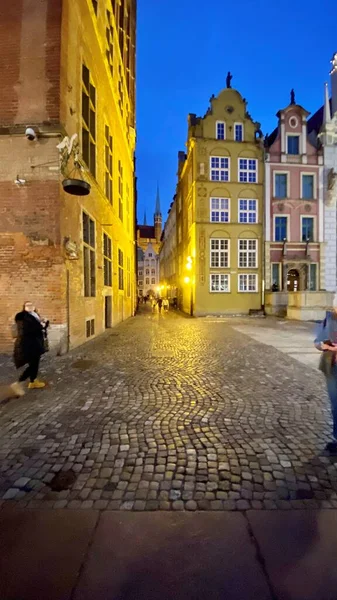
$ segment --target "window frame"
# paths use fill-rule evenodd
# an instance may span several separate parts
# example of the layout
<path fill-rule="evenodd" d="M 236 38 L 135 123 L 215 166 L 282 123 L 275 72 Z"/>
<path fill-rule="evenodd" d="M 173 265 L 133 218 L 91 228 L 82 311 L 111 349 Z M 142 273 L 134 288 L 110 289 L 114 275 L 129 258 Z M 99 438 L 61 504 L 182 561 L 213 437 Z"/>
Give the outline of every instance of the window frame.
<path fill-rule="evenodd" d="M 258 184 L 259 177 L 258 164 L 258 160 L 257 158 L 253 158 L 245 157 L 242 156 L 238 158 L 238 182 L 241 183 L 254 184 Z M 240 165 L 240 161 L 244 161 L 242 160 L 247 161 L 247 168 L 241 168 Z M 249 162 L 251 162 L 254 161 L 255 163 L 255 170 L 249 169 Z M 255 180 L 249 180 L 249 176 L 250 172 L 255 174 Z M 245 174 L 247 175 L 247 179 L 246 181 L 241 179 L 241 174 Z"/>
<path fill-rule="evenodd" d="M 239 273 L 238 278 L 238 293 L 259 293 L 258 273 Z M 253 290 L 248 289 L 244 290 L 245 289 L 240 289 L 240 283 L 243 278 L 247 278 L 247 289 L 249 286 L 249 277 L 254 277 L 255 281 L 255 289 Z"/>
<path fill-rule="evenodd" d="M 110 127 L 106 123 L 105 128 L 105 155 L 104 159 L 105 171 L 105 179 L 104 183 L 105 187 L 105 195 L 112 206 L 113 204 L 113 137 L 110 133 Z"/>
<path fill-rule="evenodd" d="M 258 239 L 254 238 L 238 238 L 238 269 L 259 269 L 258 256 Z M 256 256 L 255 257 L 255 266 L 249 265 L 249 260 L 252 255 Z M 242 266 L 240 262 L 241 255 L 246 256 L 246 265 Z M 255 245 L 255 250 L 249 249 L 249 243 L 254 241 Z M 247 242 L 247 248 L 245 249 L 240 248 L 241 242 Z"/>
<path fill-rule="evenodd" d="M 119 292 L 123 292 L 125 287 L 124 284 L 124 253 L 122 249 L 118 247 L 118 288 Z"/>
<path fill-rule="evenodd" d="M 112 238 L 103 230 L 103 245 L 102 243 L 103 251 L 103 268 L 104 266 L 103 275 L 104 275 L 103 279 L 105 287 L 112 287 L 112 277 L 113 269 L 112 271 L 113 253 Z M 105 252 L 108 247 L 108 253 Z"/>
<path fill-rule="evenodd" d="M 280 292 L 281 288 L 281 279 L 282 271 L 281 267 L 282 263 L 278 262 L 271 262 L 270 269 L 271 286 L 271 288 L 274 282 L 273 279 L 273 267 L 276 265 L 278 268 L 278 279 L 277 284 Z"/>
<path fill-rule="evenodd" d="M 87 166 L 90 173 L 96 180 L 97 168 L 97 90 L 90 71 L 83 61 L 82 66 L 81 93 L 81 148 L 83 160 Z M 84 114 L 84 97 L 86 98 L 88 114 L 88 123 Z M 84 139 L 87 135 L 87 149 L 84 145 Z M 93 116 L 93 127 L 92 124 L 92 114 Z M 87 86 L 86 79 L 88 82 L 89 87 Z"/>
<path fill-rule="evenodd" d="M 234 141 L 239 143 L 244 141 L 244 124 L 241 122 L 235 122 L 234 125 L 234 135 L 233 137 Z M 238 126 L 242 127 L 241 128 L 242 135 L 240 140 L 236 139 L 236 127 Z"/>
<path fill-rule="evenodd" d="M 302 200 L 306 200 L 311 201 L 309 200 L 314 200 L 318 197 L 317 196 L 316 172 L 311 172 L 301 171 L 300 176 L 300 199 Z M 303 194 L 303 188 L 304 190 L 303 181 L 303 177 L 305 176 L 309 176 L 313 178 L 313 193 L 312 197 L 308 198 L 304 197 Z"/>
<path fill-rule="evenodd" d="M 282 171 L 277 170 L 273 171 L 273 199 L 284 200 L 290 197 L 290 172 L 288 171 Z M 279 175 L 286 175 L 287 179 L 286 192 L 286 196 L 282 197 L 277 196 L 276 193 L 276 176 Z"/>
<path fill-rule="evenodd" d="M 301 134 L 299 133 L 291 133 L 287 132 L 286 135 L 286 154 L 289 156 L 300 156 L 301 154 Z M 298 138 L 298 152 L 297 154 L 293 153 L 289 153 L 289 146 L 288 144 L 289 138 Z"/>
<path fill-rule="evenodd" d="M 96 266 L 97 258 L 96 254 L 97 250 L 96 237 L 97 237 L 96 228 L 96 222 L 86 211 L 82 210 L 82 235 L 83 257 L 83 293 L 85 298 L 97 297 L 97 281 Z M 88 241 L 86 241 L 84 220 L 85 216 L 88 220 Z M 92 242 L 92 228 L 93 230 L 93 245 Z"/>
<path fill-rule="evenodd" d="M 209 241 L 209 269 L 230 269 L 230 239 L 223 237 L 219 238 L 211 237 Z M 218 265 L 215 265 L 211 262 L 216 255 L 218 259 Z M 212 248 L 212 242 L 218 242 L 218 248 Z M 221 249 L 221 242 L 226 242 L 226 247 Z M 221 264 L 223 257 L 226 264 Z"/>
<path fill-rule="evenodd" d="M 222 293 L 230 293 L 231 289 L 230 273 L 210 273 L 209 286 L 209 293 L 217 293 L 215 294 Z M 220 289 L 221 285 L 221 279 L 222 277 L 227 279 L 228 289 L 224 290 Z M 219 289 L 212 289 L 212 279 L 215 278 L 219 283 Z"/>
<path fill-rule="evenodd" d="M 286 218 L 287 220 L 287 234 L 286 241 L 288 242 L 292 241 L 290 239 L 290 215 L 288 214 L 274 214 L 273 217 L 273 242 L 282 243 L 285 241 L 283 240 L 276 240 L 276 218 Z"/>
<path fill-rule="evenodd" d="M 212 196 L 211 198 L 210 196 L 210 223 L 230 223 L 230 198 L 220 197 L 216 197 Z M 219 209 L 215 208 L 212 207 L 212 202 L 214 201 L 219 201 Z M 212 214 L 214 213 L 219 213 L 219 220 L 213 220 L 212 218 Z M 221 216 L 222 212 L 225 216 L 226 212 L 228 215 L 228 220 L 221 220 Z M 222 202 L 223 201 L 227 201 L 227 209 L 225 208 L 221 208 L 220 206 Z"/>
<path fill-rule="evenodd" d="M 210 181 L 221 183 L 226 182 L 230 182 L 230 170 L 231 162 L 230 157 L 226 156 L 219 156 L 211 155 L 209 161 L 210 159 Z M 218 160 L 219 162 L 219 167 L 213 167 L 212 164 L 212 160 Z M 214 179 L 213 176 L 213 172 L 218 172 L 219 174 L 219 179 Z M 221 162 L 222 160 L 227 161 L 227 167 L 221 167 Z M 222 180 L 221 176 L 222 172 L 225 176 Z"/>
<path fill-rule="evenodd" d="M 300 215 L 300 228 L 301 226 L 300 233 L 300 242 L 302 243 L 306 243 L 306 238 L 304 241 L 303 236 L 303 223 L 304 219 L 309 219 L 312 221 L 313 227 L 313 237 L 312 241 L 310 238 L 309 243 L 314 243 L 316 240 L 316 218 L 315 216 L 307 215 Z"/>
<path fill-rule="evenodd" d="M 119 204 L 118 211 L 119 219 L 120 219 L 122 223 L 124 219 L 124 207 L 123 186 L 123 166 L 121 160 L 118 160 L 118 188 Z"/>
<path fill-rule="evenodd" d="M 226 140 L 226 122 L 224 121 L 217 120 L 216 123 L 216 139 L 221 141 Z M 223 132 L 224 137 L 219 137 L 218 134 L 218 129 L 219 125 L 223 125 L 224 133 Z"/>
<path fill-rule="evenodd" d="M 258 224 L 258 199 L 252 198 L 238 198 L 238 223 L 243 224 L 253 225 L 254 224 Z M 240 202 L 255 202 L 256 209 L 254 210 L 249 209 L 249 204 L 247 204 L 247 209 L 241 209 L 240 206 Z M 241 218 L 241 214 L 245 214 L 246 212 L 248 221 L 242 221 Z M 255 214 L 255 221 L 249 221 L 249 215 L 251 214 Z"/>

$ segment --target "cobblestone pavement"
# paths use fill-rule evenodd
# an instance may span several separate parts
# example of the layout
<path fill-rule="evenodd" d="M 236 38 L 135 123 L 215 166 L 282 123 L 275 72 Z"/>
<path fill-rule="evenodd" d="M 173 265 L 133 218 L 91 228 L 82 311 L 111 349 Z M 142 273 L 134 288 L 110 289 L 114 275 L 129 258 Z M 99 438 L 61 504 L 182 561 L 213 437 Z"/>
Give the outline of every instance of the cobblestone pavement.
<path fill-rule="evenodd" d="M 24 398 L 0 404 L 0 502 L 2 506 L 111 509 L 134 510 L 244 510 L 248 509 L 337 508 L 337 460 L 325 455 L 324 448 L 331 431 L 330 412 L 320 373 L 236 330 L 235 326 L 269 327 L 274 336 L 281 324 L 273 320 L 248 319 L 242 320 L 191 319 L 172 313 L 162 316 L 145 312 L 113 329 L 106 335 L 64 357 L 45 361 L 44 372 L 50 384 L 48 389 L 28 392 Z M 1 381 L 13 379 L 14 371 L 4 359 L 1 369 Z"/>

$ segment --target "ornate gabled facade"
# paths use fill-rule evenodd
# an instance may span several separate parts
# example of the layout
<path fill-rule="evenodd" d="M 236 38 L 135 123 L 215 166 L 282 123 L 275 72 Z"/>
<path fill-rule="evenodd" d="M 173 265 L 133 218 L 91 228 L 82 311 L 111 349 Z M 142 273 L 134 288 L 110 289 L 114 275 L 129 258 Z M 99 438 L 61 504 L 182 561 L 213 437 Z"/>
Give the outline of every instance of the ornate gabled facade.
<path fill-rule="evenodd" d="M 227 75 L 227 87 L 216 97 L 212 96 L 207 113 L 202 117 L 190 114 L 188 120 L 187 154 L 178 152 L 178 183 L 174 202 L 176 230 L 164 237 L 164 250 L 163 257 L 167 255 L 165 246 L 170 244 L 170 235 L 176 235 L 176 286 L 178 290 L 178 304 L 181 309 L 196 316 L 212 314 L 244 314 L 261 309 L 262 301 L 263 229 L 263 182 L 264 178 L 262 133 L 259 124 L 255 123 L 247 111 L 247 104 L 238 91 L 231 88 L 231 74 Z"/>
<path fill-rule="evenodd" d="M 138 282 L 137 286 L 138 296 L 145 296 L 149 294 L 153 295 L 157 293 L 157 288 L 159 284 L 159 254 L 161 242 L 162 230 L 162 217 L 160 205 L 160 196 L 158 187 L 155 206 L 154 221 L 153 225 L 147 225 L 145 212 L 144 217 L 144 223 L 137 226 L 137 243 L 138 273 Z"/>

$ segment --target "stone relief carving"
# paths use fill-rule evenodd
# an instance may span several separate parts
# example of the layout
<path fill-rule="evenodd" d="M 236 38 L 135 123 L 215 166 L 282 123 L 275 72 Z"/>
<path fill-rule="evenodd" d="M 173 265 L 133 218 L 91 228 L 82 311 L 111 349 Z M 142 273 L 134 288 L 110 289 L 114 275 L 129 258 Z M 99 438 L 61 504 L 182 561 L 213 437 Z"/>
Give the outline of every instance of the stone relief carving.
<path fill-rule="evenodd" d="M 305 204 L 305 205 L 304 207 L 306 212 L 311 212 L 312 208 L 310 204 Z"/>
<path fill-rule="evenodd" d="M 331 207 L 334 203 L 336 199 L 337 189 L 336 182 L 337 184 L 337 173 L 335 173 L 334 169 L 331 168 L 328 173 L 327 182 L 327 187 L 326 204 Z"/>

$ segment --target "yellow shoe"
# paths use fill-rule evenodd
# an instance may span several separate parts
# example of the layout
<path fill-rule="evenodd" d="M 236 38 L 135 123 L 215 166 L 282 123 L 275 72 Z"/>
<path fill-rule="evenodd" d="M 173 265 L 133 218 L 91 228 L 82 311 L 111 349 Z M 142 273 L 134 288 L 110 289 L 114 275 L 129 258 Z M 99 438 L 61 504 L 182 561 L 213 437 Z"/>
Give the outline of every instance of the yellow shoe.
<path fill-rule="evenodd" d="M 33 381 L 35 382 L 30 382 L 28 386 L 29 389 L 41 389 L 45 387 L 46 385 L 45 383 L 38 380 Z"/>

